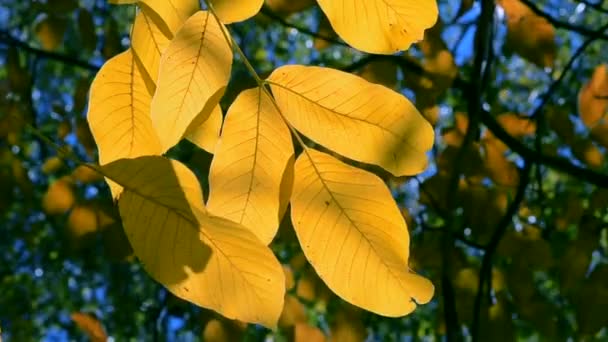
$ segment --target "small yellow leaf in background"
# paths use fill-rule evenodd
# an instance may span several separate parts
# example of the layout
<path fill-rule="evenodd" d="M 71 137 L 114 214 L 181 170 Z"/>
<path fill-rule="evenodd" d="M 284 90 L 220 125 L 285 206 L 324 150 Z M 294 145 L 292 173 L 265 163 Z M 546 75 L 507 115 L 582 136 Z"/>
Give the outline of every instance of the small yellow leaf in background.
<path fill-rule="evenodd" d="M 144 82 L 134 61 L 134 57 L 130 49 L 106 62 L 97 75 L 91 86 L 89 109 L 87 117 L 91 131 L 99 149 L 99 163 L 103 165 L 121 158 L 132 158 L 147 155 L 157 155 L 161 152 L 159 140 L 153 127 L 150 117 L 150 103 L 151 99 Z M 119 187 L 115 184 L 109 182 L 114 198 L 118 195 Z"/>
<path fill-rule="evenodd" d="M 98 319 L 91 315 L 86 313 L 79 312 L 75 312 L 71 314 L 71 318 L 78 327 L 83 330 L 92 342 L 105 342 L 108 338 L 101 323 Z"/>
<path fill-rule="evenodd" d="M 507 32 L 506 45 L 516 53 L 535 64 L 542 67 L 552 67 L 556 56 L 555 28 L 544 18 L 535 14 L 530 8 L 519 0 L 500 0 L 499 3 L 506 13 L 507 19 Z"/>
<path fill-rule="evenodd" d="M 355 0 L 318 0 L 319 5 L 328 18 L 337 34 L 352 47 L 368 53 L 391 54 L 408 48 L 411 44 L 423 39 L 425 29 L 432 27 L 438 18 L 438 9 L 436 0 L 369 0 L 365 1 Z"/>
<path fill-rule="evenodd" d="M 162 33 L 158 27 L 144 11 L 138 13 L 135 19 L 131 35 L 131 46 L 137 62 L 150 94 L 154 93 L 158 76 L 159 67 L 161 56 L 169 44 L 171 38 Z"/>
<path fill-rule="evenodd" d="M 62 17 L 51 15 L 50 16 L 46 15 L 35 25 L 35 34 L 45 50 L 54 50 L 58 48 L 63 41 L 68 23 L 67 19 Z"/>
<path fill-rule="evenodd" d="M 217 105 L 213 110 L 209 117 L 200 126 L 195 128 L 192 132 L 187 133 L 186 138 L 201 149 L 213 154 L 220 135 L 223 117 L 220 105 Z"/>
<path fill-rule="evenodd" d="M 201 125 L 209 116 L 218 103 L 224 92 L 230 76 L 233 55 L 231 48 L 225 40 L 222 31 L 224 27 L 220 26 L 208 11 L 200 11 L 188 19 L 167 48 L 161 59 L 157 88 L 152 101 L 152 120 L 159 134 L 163 152 L 174 146 L 192 129 Z"/>
<path fill-rule="evenodd" d="M 307 258 L 318 274 L 333 291 L 348 302 L 378 314 L 392 317 L 405 315 L 413 311 L 418 303 L 427 303 L 432 297 L 434 290 L 433 285 L 426 279 L 409 271 L 408 265 L 409 251 L 409 234 L 404 220 L 387 187 L 380 178 L 368 172 L 347 165 L 331 156 L 308 148 L 296 160 L 294 188 L 291 201 L 292 219 L 300 244 Z"/>
<path fill-rule="evenodd" d="M 179 162 L 156 156 L 119 160 L 103 167 L 105 174 L 125 187 L 118 203 L 125 230 L 135 253 L 148 273 L 176 296 L 203 307 L 210 308 L 229 318 L 275 327 L 281 311 L 285 289 L 284 271 L 270 249 L 263 244 L 245 227 L 222 218 L 207 215 L 202 202 L 203 198 L 200 185 L 194 174 Z"/>
<path fill-rule="evenodd" d="M 410 175 L 423 171 L 427 166 L 426 152 L 433 146 L 434 132 L 431 126 L 404 96 L 383 86 L 371 83 L 355 75 L 328 68 L 294 65 L 277 68 L 268 79 L 277 103 L 286 119 L 299 131 L 314 141 L 346 157 L 362 162 L 378 165 L 397 176 Z"/>
<path fill-rule="evenodd" d="M 290 341 L 299 342 L 325 342 L 327 339 L 323 332 L 317 327 L 311 325 L 305 322 L 300 322 L 295 325 L 289 333 L 290 337 Z"/>
<path fill-rule="evenodd" d="M 580 90 L 578 97 L 580 117 L 583 122 L 589 129 L 593 139 L 603 146 L 608 147 L 608 67 L 605 63 L 596 67 L 589 82 Z"/>
<path fill-rule="evenodd" d="M 65 213 L 74 205 L 76 197 L 73 184 L 66 179 L 59 179 L 50 185 L 42 200 L 42 207 L 47 214 L 56 215 Z"/>
<path fill-rule="evenodd" d="M 252 17 L 259 12 L 265 0 L 210 0 L 210 2 L 221 21 L 226 24 L 243 21 Z"/>
<path fill-rule="evenodd" d="M 209 177 L 210 191 L 207 206 L 210 212 L 242 224 L 254 232 L 262 242 L 268 244 L 276 234 L 280 221 L 280 185 L 287 165 L 294 152 L 289 129 L 274 106 L 271 99 L 258 87 L 241 93 L 229 108 L 215 156 L 211 165 Z"/>
<path fill-rule="evenodd" d="M 137 3 L 144 12 L 154 21 L 156 25 L 167 37 L 172 38 L 177 32 L 189 17 L 196 13 L 200 8 L 199 0 L 139 0 Z"/>

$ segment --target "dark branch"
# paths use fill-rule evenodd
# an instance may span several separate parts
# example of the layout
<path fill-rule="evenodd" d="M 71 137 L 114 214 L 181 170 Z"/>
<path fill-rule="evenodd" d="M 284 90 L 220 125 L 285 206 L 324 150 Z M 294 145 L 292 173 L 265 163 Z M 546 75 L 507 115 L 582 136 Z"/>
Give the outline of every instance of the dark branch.
<path fill-rule="evenodd" d="M 599 12 L 603 13 L 608 14 L 608 8 L 606 8 L 602 7 L 602 1 L 596 2 L 595 3 L 590 1 L 591 0 L 576 0 L 576 1 L 585 5 Z"/>
<path fill-rule="evenodd" d="M 471 333 L 474 342 L 479 340 L 479 331 L 482 305 L 485 293 L 485 288 L 489 283 L 492 271 L 493 257 L 502 238 L 511 224 L 514 216 L 518 211 L 521 204 L 525 198 L 526 190 L 530 182 L 530 173 L 533 163 L 526 159 L 524 167 L 520 172 L 520 180 L 515 197 L 508 207 L 505 214 L 501 219 L 491 237 L 490 241 L 485 249 L 485 253 L 483 257 L 479 277 L 479 282 L 474 304 L 473 321 L 471 328 Z"/>

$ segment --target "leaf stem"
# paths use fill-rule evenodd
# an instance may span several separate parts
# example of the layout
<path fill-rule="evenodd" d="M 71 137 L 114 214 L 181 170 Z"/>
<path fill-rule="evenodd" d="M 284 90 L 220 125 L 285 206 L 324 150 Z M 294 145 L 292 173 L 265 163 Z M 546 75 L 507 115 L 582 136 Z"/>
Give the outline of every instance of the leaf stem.
<path fill-rule="evenodd" d="M 308 147 L 298 132 L 287 120 L 270 92 L 266 86 L 268 82 L 260 77 L 240 47 L 229 34 L 228 28 L 224 25 L 222 23 L 209 0 L 204 0 L 205 3 L 209 11 L 214 17 L 220 27 L 225 27 L 225 30 L 221 30 L 226 41 L 232 49 L 236 51 L 241 58 L 244 64 L 260 89 L 270 98 L 272 103 L 277 110 L 285 124 L 286 124 L 311 161 L 312 163 L 312 159 L 308 154 L 307 149 Z"/>

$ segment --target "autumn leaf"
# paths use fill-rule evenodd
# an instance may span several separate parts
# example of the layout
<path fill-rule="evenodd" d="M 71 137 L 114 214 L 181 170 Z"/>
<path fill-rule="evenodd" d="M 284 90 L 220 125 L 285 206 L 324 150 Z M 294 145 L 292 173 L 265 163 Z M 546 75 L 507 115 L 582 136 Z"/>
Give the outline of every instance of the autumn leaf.
<path fill-rule="evenodd" d="M 232 60 L 232 50 L 225 40 L 222 32 L 224 28 L 217 23 L 209 12 L 199 11 L 185 22 L 183 26 L 170 43 L 161 59 L 157 88 L 152 101 L 152 121 L 159 135 L 163 152 L 175 145 L 190 130 L 201 125 L 209 116 L 218 103 L 225 90 L 230 75 Z"/>
<path fill-rule="evenodd" d="M 552 67 L 556 54 L 555 31 L 554 27 L 544 18 L 535 14 L 529 7 L 519 0 L 502 0 L 498 2 L 504 10 L 507 18 L 507 34 L 506 43 L 509 48 L 531 62 L 542 67 Z"/>
<path fill-rule="evenodd" d="M 438 18 L 438 8 L 435 0 L 419 1 L 381 0 L 369 0 L 365 1 L 351 0 L 318 0 L 318 4 L 328 18 L 334 30 L 342 39 L 355 48 L 369 53 L 390 54 L 407 49 L 411 44 L 423 39 L 424 30 L 433 26 Z"/>
<path fill-rule="evenodd" d="M 211 165 L 209 177 L 210 193 L 207 205 L 210 212 L 242 224 L 252 230 L 263 243 L 270 243 L 277 231 L 280 221 L 280 187 L 289 159 L 293 157 L 293 146 L 289 129 L 274 106 L 271 100 L 260 87 L 242 91 L 229 109 L 215 156 Z"/>
<path fill-rule="evenodd" d="M 86 313 L 79 312 L 75 312 L 71 314 L 71 318 L 74 322 L 80 329 L 84 331 L 91 341 L 96 342 L 102 342 L 107 340 L 107 335 L 101 323 L 98 319 L 91 315 Z"/>
<path fill-rule="evenodd" d="M 155 92 L 158 75 L 161 56 L 169 44 L 171 37 L 165 35 L 145 12 L 141 11 L 137 15 L 134 22 L 131 34 L 131 44 L 133 53 L 143 78 L 151 95 Z"/>
<path fill-rule="evenodd" d="M 152 124 L 150 116 L 150 105 L 151 99 L 145 84 L 137 67 L 131 50 L 127 50 L 106 62 L 95 78 L 91 86 L 87 118 L 93 136 L 99 151 L 99 163 L 103 165 L 122 158 L 133 158 L 146 155 L 158 155 L 161 151 L 159 139 Z M 118 196 L 121 187 L 110 181 L 109 184 L 114 197 Z"/>
<path fill-rule="evenodd" d="M 209 0 L 220 20 L 226 24 L 243 21 L 252 17 L 258 13 L 264 3 L 264 0 Z"/>
<path fill-rule="evenodd" d="M 202 124 L 186 134 L 186 138 L 192 143 L 210 153 L 214 153 L 216 145 L 219 139 L 223 118 L 221 107 L 218 104 L 213 110 L 208 118 Z"/>
<path fill-rule="evenodd" d="M 125 188 L 119 199 L 118 204 L 126 233 L 135 253 L 148 273 L 175 295 L 200 306 L 212 309 L 229 318 L 274 327 L 277 323 L 283 304 L 285 285 L 283 270 L 270 249 L 263 244 L 246 228 L 238 224 L 219 217 L 209 216 L 204 208 L 201 187 L 194 174 L 181 163 L 157 156 L 118 160 L 103 167 L 104 173 Z"/>
<path fill-rule="evenodd" d="M 409 236 L 405 222 L 386 185 L 375 175 L 347 165 L 329 155 L 307 148 L 298 158 L 295 164 L 295 180 L 291 201 L 292 209 L 291 216 L 298 239 L 307 258 L 318 274 L 332 291 L 350 303 L 381 315 L 393 317 L 405 315 L 413 311 L 418 303 L 427 303 L 433 295 L 433 285 L 426 279 L 409 271 L 408 267 L 409 249 Z"/>
<path fill-rule="evenodd" d="M 198 0 L 140 0 L 136 2 L 146 14 L 156 25 L 161 32 L 171 39 L 186 21 L 186 20 L 200 10 L 200 5 Z"/>
<path fill-rule="evenodd" d="M 277 103 L 286 119 L 299 131 L 314 141 L 346 157 L 362 162 L 378 165 L 397 176 L 417 174 L 427 167 L 426 152 L 432 147 L 434 136 L 432 127 L 405 97 L 383 86 L 371 83 L 355 75 L 328 68 L 294 65 L 288 65 L 276 69 L 267 80 L 270 85 Z"/>

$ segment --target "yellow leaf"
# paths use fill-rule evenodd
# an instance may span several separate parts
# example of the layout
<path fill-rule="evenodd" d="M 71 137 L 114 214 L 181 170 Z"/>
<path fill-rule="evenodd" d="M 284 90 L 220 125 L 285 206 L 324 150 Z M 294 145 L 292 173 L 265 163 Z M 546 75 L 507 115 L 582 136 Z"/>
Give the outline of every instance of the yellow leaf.
<path fill-rule="evenodd" d="M 578 97 L 578 104 L 581 121 L 590 129 L 604 122 L 601 121 L 605 120 L 608 109 L 608 65 L 603 64 L 596 67 L 589 81 L 580 91 Z"/>
<path fill-rule="evenodd" d="M 210 0 L 210 2 L 221 21 L 226 24 L 243 21 L 252 17 L 259 12 L 265 0 Z"/>
<path fill-rule="evenodd" d="M 318 327 L 310 325 L 305 322 L 299 322 L 293 327 L 293 331 L 290 331 L 290 335 L 293 334 L 293 337 L 289 340 L 296 342 L 324 342 L 327 340 L 323 332 Z"/>
<path fill-rule="evenodd" d="M 537 65 L 543 67 L 549 67 L 553 66 L 556 55 L 557 46 L 555 40 L 555 30 L 552 24 L 542 17 L 537 15 L 529 7 L 519 0 L 500 0 L 499 3 L 504 10 L 507 17 L 507 32 L 506 45 L 519 55 Z"/>
<path fill-rule="evenodd" d="M 139 0 L 137 3 L 146 14 L 167 37 L 172 38 L 190 16 L 194 15 L 200 8 L 199 0 Z"/>
<path fill-rule="evenodd" d="M 239 325 L 237 322 L 217 319 L 211 319 L 205 326 L 203 333 L 203 341 L 210 342 L 221 342 L 242 341 L 244 336 L 244 327 Z"/>
<path fill-rule="evenodd" d="M 80 312 L 75 312 L 71 314 L 71 318 L 78 327 L 83 330 L 92 342 L 99 342 L 106 341 L 108 338 L 104 330 L 103 326 L 99 320 L 93 316 L 89 314 Z"/>
<path fill-rule="evenodd" d="M 187 134 L 186 138 L 194 144 L 210 153 L 214 153 L 217 142 L 218 142 L 223 119 L 221 107 L 217 105 L 212 112 L 207 120 L 202 124 L 191 132 Z"/>
<path fill-rule="evenodd" d="M 157 88 L 152 101 L 152 120 L 159 133 L 163 152 L 175 145 L 190 130 L 201 125 L 208 117 L 223 95 L 230 76 L 233 55 L 230 47 L 225 40 L 222 31 L 224 27 L 220 26 L 208 11 L 200 11 L 188 19 L 167 48 L 161 59 Z"/>
<path fill-rule="evenodd" d="M 150 115 L 150 97 L 140 73 L 134 62 L 134 57 L 131 50 L 127 50 L 106 62 L 94 79 L 91 89 L 87 116 L 90 128 L 99 150 L 99 163 L 103 165 L 121 158 L 133 158 L 145 155 L 157 155 L 161 153 L 160 143 L 151 122 Z M 118 194 L 121 188 L 114 183 L 108 182 L 115 198 Z"/>
<path fill-rule="evenodd" d="M 275 327 L 281 311 L 285 289 L 284 271 L 269 248 L 264 245 L 245 227 L 222 218 L 207 215 L 202 203 L 203 199 L 201 188 L 194 174 L 179 162 L 156 156 L 120 160 L 102 167 L 106 175 L 124 186 L 125 190 L 121 196 L 118 203 L 125 230 L 135 253 L 148 273 L 178 297 L 203 307 L 212 309 L 229 318 Z"/>
<path fill-rule="evenodd" d="M 59 179 L 50 185 L 42 200 L 42 207 L 47 214 L 54 215 L 62 214 L 68 211 L 73 205 L 75 201 L 75 197 L 73 185 L 67 179 Z"/>
<path fill-rule="evenodd" d="M 276 234 L 280 221 L 280 191 L 281 181 L 288 162 L 294 152 L 289 129 L 274 106 L 271 99 L 259 87 L 243 91 L 228 110 L 222 133 L 215 156 L 211 165 L 209 178 L 210 192 L 207 205 L 210 212 L 242 224 L 252 230 L 262 242 L 268 244 Z"/>
<path fill-rule="evenodd" d="M 397 176 L 410 175 L 423 171 L 427 165 L 426 153 L 432 146 L 435 135 L 431 126 L 404 96 L 383 86 L 371 83 L 355 75 L 328 68 L 294 65 L 277 68 L 268 79 L 277 103 L 286 119 L 298 130 L 314 141 L 340 154 L 357 161 L 378 165 Z"/>
<path fill-rule="evenodd" d="M 168 36 L 164 35 L 148 15 L 143 11 L 138 13 L 135 19 L 131 35 L 131 43 L 132 49 L 141 72 L 150 93 L 153 94 L 156 88 L 156 84 L 158 76 L 159 67 L 161 56 L 168 45 L 172 36 Z"/>
<path fill-rule="evenodd" d="M 330 289 L 348 302 L 378 314 L 392 317 L 405 315 L 413 311 L 418 303 L 427 303 L 432 297 L 434 289 L 430 281 L 408 270 L 409 247 L 409 234 L 404 220 L 386 185 L 376 175 L 347 165 L 328 155 L 308 148 L 300 155 L 295 164 L 295 180 L 291 201 L 292 219 L 299 241 L 308 260 Z"/>
<path fill-rule="evenodd" d="M 391 54 L 408 48 L 413 43 L 423 39 L 424 30 L 433 26 L 438 19 L 438 9 L 436 0 L 417 1 L 413 0 L 369 0 L 365 1 L 355 0 L 318 0 L 319 5 L 328 18 L 337 34 L 350 45 L 357 49 L 370 53 Z"/>

